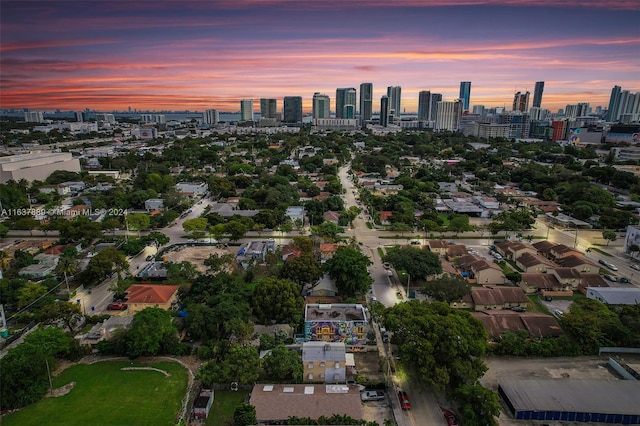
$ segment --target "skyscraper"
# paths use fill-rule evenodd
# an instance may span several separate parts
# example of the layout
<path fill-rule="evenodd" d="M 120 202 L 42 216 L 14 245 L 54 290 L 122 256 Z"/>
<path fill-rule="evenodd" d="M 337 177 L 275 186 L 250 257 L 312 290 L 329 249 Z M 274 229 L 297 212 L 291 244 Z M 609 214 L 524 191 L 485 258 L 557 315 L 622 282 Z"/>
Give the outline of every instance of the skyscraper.
<path fill-rule="evenodd" d="M 242 98 L 240 108 L 241 116 L 240 120 L 243 121 L 254 121 L 253 99 L 243 99 Z"/>
<path fill-rule="evenodd" d="M 371 120 L 372 116 L 372 105 L 373 87 L 372 83 L 362 83 L 360 86 L 360 101 L 359 110 L 361 122 L 364 124 L 367 121 Z"/>
<path fill-rule="evenodd" d="M 461 99 L 453 101 L 439 101 L 437 105 L 436 119 L 434 128 L 435 130 L 458 131 L 459 121 L 463 111 L 463 103 Z"/>
<path fill-rule="evenodd" d="M 313 96 L 313 102 L 312 106 L 313 118 L 330 118 L 330 99 L 328 95 L 316 92 Z"/>
<path fill-rule="evenodd" d="M 512 110 L 515 111 L 527 112 L 528 108 L 530 93 L 528 91 L 524 93 L 517 91 L 514 96 L 513 106 Z"/>
<path fill-rule="evenodd" d="M 541 106 L 542 97 L 544 88 L 544 81 L 539 81 L 535 83 L 533 105 L 531 106 L 540 108 Z"/>
<path fill-rule="evenodd" d="M 283 122 L 288 123 L 301 123 L 303 115 L 302 112 L 302 97 L 298 96 L 284 96 L 284 101 Z"/>
<path fill-rule="evenodd" d="M 436 119 L 437 105 L 438 102 L 442 101 L 442 94 L 436 93 L 432 93 L 431 96 L 431 105 L 429 111 L 429 121 L 435 121 Z"/>
<path fill-rule="evenodd" d="M 388 96 L 382 96 L 380 102 L 381 106 L 380 115 L 380 125 L 384 127 L 387 127 L 389 123 L 390 107 L 389 109 L 390 104 Z"/>
<path fill-rule="evenodd" d="M 463 101 L 463 105 L 462 106 L 464 111 L 469 111 L 470 99 L 471 84 L 470 80 L 465 82 L 461 82 L 460 85 L 460 89 L 459 98 Z"/>
<path fill-rule="evenodd" d="M 355 118 L 356 90 L 355 88 L 337 88 L 336 91 L 336 109 L 335 114 L 336 118 L 341 118 L 350 119 Z"/>
<path fill-rule="evenodd" d="M 609 104 L 606 117 L 606 121 L 612 122 L 617 120 L 618 116 L 619 107 L 621 94 L 621 87 L 616 85 L 612 88 L 610 98 Z"/>
<path fill-rule="evenodd" d="M 431 91 L 420 91 L 418 99 L 418 120 L 430 120 L 431 96 Z"/>
<path fill-rule="evenodd" d="M 260 108 L 261 118 L 268 118 L 275 119 L 277 115 L 277 100 L 268 98 L 260 98 Z"/>
<path fill-rule="evenodd" d="M 215 109 L 208 109 L 204 111 L 203 116 L 203 123 L 206 124 L 217 124 L 219 121 L 219 112 Z"/>
<path fill-rule="evenodd" d="M 388 86 L 387 91 L 387 96 L 389 100 L 389 114 L 399 118 L 401 111 L 401 86 Z"/>

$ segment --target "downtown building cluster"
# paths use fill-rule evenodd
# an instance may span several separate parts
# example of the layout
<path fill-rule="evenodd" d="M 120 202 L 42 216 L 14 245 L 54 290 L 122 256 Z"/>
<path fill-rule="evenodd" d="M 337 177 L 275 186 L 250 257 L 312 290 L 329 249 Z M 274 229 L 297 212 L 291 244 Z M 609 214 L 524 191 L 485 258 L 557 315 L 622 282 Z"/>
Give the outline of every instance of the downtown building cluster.
<path fill-rule="evenodd" d="M 295 128 L 307 123 L 318 129 L 331 129 L 354 130 L 360 128 L 369 128 L 374 132 L 385 133 L 409 129 L 430 129 L 436 131 L 460 132 L 466 135 L 487 138 L 531 138 L 556 141 L 575 140 L 576 136 L 573 129 L 586 128 L 612 123 L 635 125 L 640 121 L 640 93 L 632 93 L 617 86 L 612 89 L 608 108 L 596 107 L 594 111 L 588 102 L 570 104 L 554 113 L 542 107 L 542 103 L 545 81 L 536 81 L 531 104 L 531 93 L 527 91 L 515 91 L 511 106 L 487 108 L 483 105 L 472 104 L 472 81 L 464 81 L 460 83 L 458 97 L 447 101 L 441 93 L 425 90 L 418 92 L 417 112 L 407 113 L 402 107 L 402 86 L 387 86 L 386 93 L 379 100 L 379 110 L 374 110 L 374 92 L 373 83 L 366 82 L 359 85 L 359 91 L 354 87 L 337 88 L 333 102 L 328 94 L 317 92 L 312 95 L 310 116 L 303 113 L 303 98 L 299 96 L 284 96 L 281 109 L 277 98 L 241 99 L 239 119 L 233 125 L 244 131 L 269 131 L 274 128 Z M 219 109 L 206 109 L 202 115 L 202 125 L 214 128 L 227 125 L 229 121 L 221 122 Z M 141 114 L 141 124 L 165 124 L 164 114 Z M 37 111 L 26 111 L 23 116 L 27 122 L 44 122 L 43 112 Z M 113 114 L 97 114 L 98 127 L 102 123 L 113 123 Z M 81 122 L 84 113 L 78 113 L 77 121 Z M 255 113 L 259 104 L 259 116 Z"/>

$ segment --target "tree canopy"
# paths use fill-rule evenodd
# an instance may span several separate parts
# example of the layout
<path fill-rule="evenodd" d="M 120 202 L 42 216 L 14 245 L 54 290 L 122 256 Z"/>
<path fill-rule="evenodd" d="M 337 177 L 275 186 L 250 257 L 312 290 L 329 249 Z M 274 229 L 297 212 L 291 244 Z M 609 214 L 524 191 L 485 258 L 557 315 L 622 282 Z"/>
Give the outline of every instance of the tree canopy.
<path fill-rule="evenodd" d="M 338 291 L 342 296 L 349 297 L 356 295 L 358 293 L 365 293 L 371 285 L 371 277 L 367 268 L 371 263 L 368 257 L 358 250 L 345 246 L 341 246 L 336 251 L 333 257 L 327 261 L 324 265 L 325 270 L 331 278 L 335 280 Z"/>
<path fill-rule="evenodd" d="M 392 343 L 398 344 L 398 351 L 402 364 L 412 369 L 419 380 L 428 387 L 440 392 L 448 387 L 454 388 L 463 383 L 476 383 L 487 369 L 481 358 L 486 348 L 487 334 L 481 322 L 473 318 L 468 312 L 452 309 L 448 304 L 440 302 L 420 302 L 413 300 L 406 303 L 399 304 L 385 310 L 383 322 L 393 334 Z"/>
<path fill-rule="evenodd" d="M 304 301 L 301 295 L 301 290 L 299 285 L 289 280 L 269 277 L 262 280 L 256 285 L 253 295 L 252 304 L 254 313 L 258 319 L 262 324 L 269 325 L 273 322 L 278 323 L 283 323 L 296 324 L 301 321 Z"/>
<path fill-rule="evenodd" d="M 384 261 L 392 264 L 396 270 L 403 271 L 409 274 L 413 280 L 423 280 L 432 275 L 442 273 L 442 265 L 437 254 L 430 251 L 410 246 L 406 247 L 398 247 L 390 248 L 387 253 L 383 258 Z"/>

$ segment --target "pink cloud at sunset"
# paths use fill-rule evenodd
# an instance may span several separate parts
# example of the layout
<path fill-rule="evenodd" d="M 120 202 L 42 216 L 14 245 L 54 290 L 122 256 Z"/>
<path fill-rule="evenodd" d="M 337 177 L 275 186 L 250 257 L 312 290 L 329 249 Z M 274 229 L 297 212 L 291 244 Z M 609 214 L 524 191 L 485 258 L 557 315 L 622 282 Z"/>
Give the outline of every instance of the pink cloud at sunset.
<path fill-rule="evenodd" d="M 0 22 L 0 108 L 11 108 L 123 110 L 129 107 L 154 110 L 215 108 L 236 111 L 242 98 L 302 96 L 305 109 L 309 111 L 313 92 L 324 92 L 333 98 L 337 87 L 356 87 L 364 81 L 374 84 L 374 107 L 389 85 L 402 85 L 402 109 L 416 111 L 418 91 L 430 90 L 450 99 L 457 99 L 460 81 L 472 81 L 471 104 L 483 104 L 487 107 L 509 105 L 516 90 L 532 90 L 536 81 L 546 81 L 542 107 L 556 110 L 570 103 L 589 102 L 594 106 L 607 104 L 611 88 L 616 84 L 633 91 L 640 91 L 640 39 L 638 2 L 487 0 L 421 2 L 405 0 L 391 3 L 364 1 L 355 4 L 281 1 L 197 2 L 26 2 L 4 1 Z"/>

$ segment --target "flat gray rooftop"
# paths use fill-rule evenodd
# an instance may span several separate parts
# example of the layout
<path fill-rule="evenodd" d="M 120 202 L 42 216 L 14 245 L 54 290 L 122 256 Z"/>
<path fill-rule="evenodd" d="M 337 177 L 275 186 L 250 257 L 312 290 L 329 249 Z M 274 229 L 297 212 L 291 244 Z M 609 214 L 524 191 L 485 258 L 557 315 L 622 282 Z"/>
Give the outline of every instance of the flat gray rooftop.
<path fill-rule="evenodd" d="M 514 377 L 498 379 L 498 384 L 516 411 L 545 411 L 599 413 L 607 414 L 640 415 L 640 381 L 584 379 L 552 379 L 518 378 Z"/>

